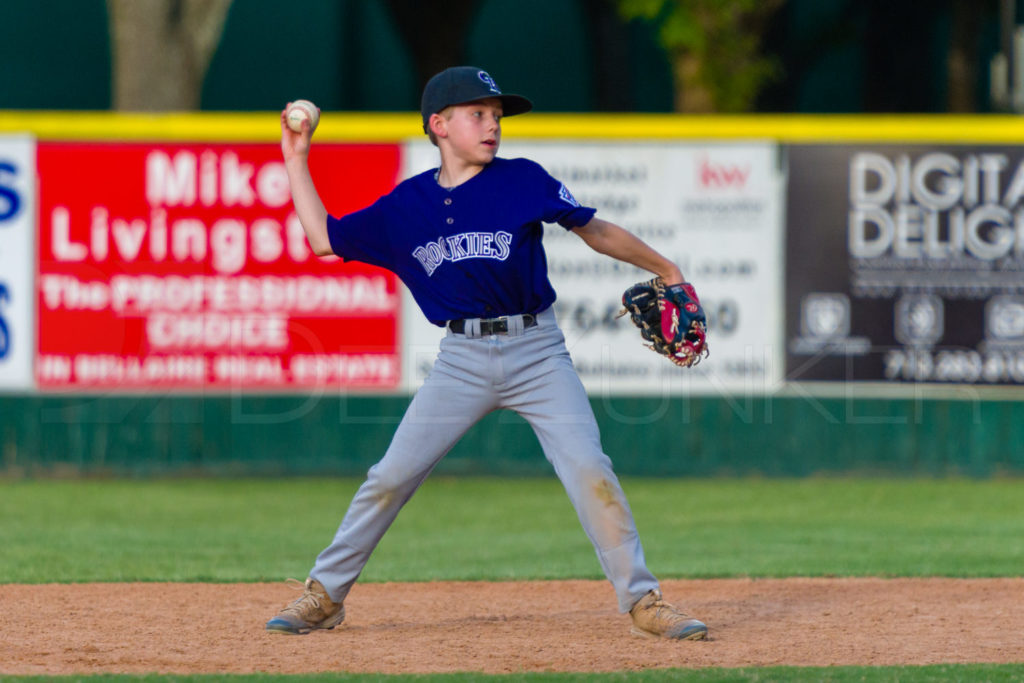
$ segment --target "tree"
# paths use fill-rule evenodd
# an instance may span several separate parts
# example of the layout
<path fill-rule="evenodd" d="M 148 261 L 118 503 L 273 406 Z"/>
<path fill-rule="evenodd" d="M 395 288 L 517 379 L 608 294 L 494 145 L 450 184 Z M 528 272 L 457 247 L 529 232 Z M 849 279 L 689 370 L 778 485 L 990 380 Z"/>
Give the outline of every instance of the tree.
<path fill-rule="evenodd" d="M 389 0 L 388 4 L 397 30 L 410 49 L 420 88 L 424 86 L 431 76 L 447 68 L 465 63 L 466 41 L 471 23 L 479 10 L 479 0 L 447 0 L 441 10 L 436 3 L 419 0 Z"/>
<path fill-rule="evenodd" d="M 761 88 L 778 75 L 779 67 L 777 61 L 760 54 L 761 41 L 770 17 L 783 4 L 785 0 L 618 0 L 620 12 L 629 20 L 642 19 L 656 22 L 659 27 L 659 39 L 672 62 L 675 90 L 675 107 L 677 111 L 694 113 L 751 111 Z"/>
<path fill-rule="evenodd" d="M 629 47 L 629 26 L 619 11 L 618 0 L 584 0 L 584 14 L 588 27 L 592 78 L 594 87 L 593 108 L 597 111 L 631 111 L 634 106 L 634 99 L 631 93 L 630 81 L 631 77 Z"/>
<path fill-rule="evenodd" d="M 948 72 L 947 111 L 959 113 L 978 111 L 980 105 L 984 100 L 978 86 L 984 82 L 983 71 L 989 65 L 981 60 L 979 46 L 984 24 L 988 21 L 995 23 L 1002 19 L 1000 50 L 1006 50 L 1012 46 L 1012 32 L 1017 24 L 1015 3 L 995 0 L 952 0 L 950 40 L 947 58 Z M 988 102 L 998 109 L 1000 103 Z"/>
<path fill-rule="evenodd" d="M 852 27 L 867 26 L 861 33 L 860 43 L 864 51 L 864 112 L 920 112 L 939 111 L 959 113 L 976 112 L 984 101 L 985 65 L 982 55 L 981 41 L 986 25 L 998 23 L 1000 9 L 996 0 L 946 0 L 931 3 L 924 12 L 921 3 L 913 0 L 851 0 L 844 20 Z M 947 35 L 944 55 L 934 48 L 943 34 Z M 1010 16 L 1010 31 L 1017 25 L 1015 19 Z M 938 60 L 944 56 L 945 63 Z"/>
<path fill-rule="evenodd" d="M 215 50 L 220 40 L 231 0 L 107 0 L 112 48 L 113 78 L 113 108 L 117 110 L 156 111 L 198 109 L 203 81 Z"/>

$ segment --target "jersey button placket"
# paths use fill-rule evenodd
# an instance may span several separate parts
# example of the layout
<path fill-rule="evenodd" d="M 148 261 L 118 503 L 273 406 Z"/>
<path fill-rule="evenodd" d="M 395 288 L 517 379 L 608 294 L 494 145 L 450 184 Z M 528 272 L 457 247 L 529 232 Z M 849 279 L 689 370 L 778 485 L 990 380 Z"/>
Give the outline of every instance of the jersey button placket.
<path fill-rule="evenodd" d="M 451 197 L 446 197 L 443 201 L 443 203 L 450 211 L 453 201 Z M 454 217 L 450 215 L 446 217 L 446 224 L 451 225 L 454 223 Z"/>

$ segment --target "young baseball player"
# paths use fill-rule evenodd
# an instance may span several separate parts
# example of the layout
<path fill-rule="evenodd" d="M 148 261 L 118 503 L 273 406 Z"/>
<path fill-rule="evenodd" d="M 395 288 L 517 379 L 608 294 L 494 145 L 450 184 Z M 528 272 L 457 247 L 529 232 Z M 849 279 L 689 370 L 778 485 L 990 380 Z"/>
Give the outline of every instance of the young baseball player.
<path fill-rule="evenodd" d="M 440 167 L 408 179 L 367 208 L 342 217 L 329 216 L 317 192 L 307 164 L 312 135 L 307 123 L 300 134 L 289 130 L 282 112 L 282 147 L 295 207 L 314 253 L 381 266 L 399 275 L 430 322 L 448 329 L 431 372 L 411 402 L 383 458 L 370 469 L 329 546 L 320 553 L 306 581 L 304 594 L 265 624 L 268 631 L 293 634 L 332 628 L 344 620 L 343 602 L 380 539 L 425 478 L 467 430 L 489 412 L 502 408 L 516 411 L 531 424 L 547 457 L 565 488 L 616 595 L 620 611 L 631 615 L 634 634 L 681 639 L 705 639 L 707 627 L 662 600 L 658 582 L 648 569 L 629 505 L 602 447 L 595 418 L 551 309 L 556 296 L 547 276 L 542 223 L 556 223 L 580 236 L 594 250 L 653 272 L 670 284 L 684 281 L 678 267 L 621 227 L 595 217 L 595 209 L 580 206 L 567 189 L 532 160 L 497 158 L 503 117 L 531 111 L 532 103 L 522 96 L 503 93 L 486 71 L 466 66 L 447 69 L 433 77 L 422 92 L 421 110 L 424 130 L 440 151 Z"/>

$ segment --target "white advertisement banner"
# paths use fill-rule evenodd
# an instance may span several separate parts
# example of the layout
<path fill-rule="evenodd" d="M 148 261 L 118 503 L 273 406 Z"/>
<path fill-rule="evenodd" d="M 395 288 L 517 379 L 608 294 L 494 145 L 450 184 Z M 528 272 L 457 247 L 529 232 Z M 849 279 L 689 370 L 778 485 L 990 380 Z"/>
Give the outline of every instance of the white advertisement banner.
<path fill-rule="evenodd" d="M 35 141 L 27 136 L 0 136 L 0 391 L 30 389 L 33 381 L 32 365 L 34 353 L 34 251 L 33 247 L 35 194 Z"/>
<path fill-rule="evenodd" d="M 623 289 L 652 275 L 593 251 L 580 238 L 557 225 L 544 228 L 550 278 L 558 296 L 556 312 L 581 379 L 591 395 L 640 395 L 765 393 L 774 390 L 781 380 L 782 280 L 782 214 L 784 174 L 778 162 L 778 146 L 767 142 L 709 144 L 659 143 L 551 143 L 503 142 L 502 156 L 531 158 L 564 183 L 581 204 L 597 208 L 599 217 L 621 225 L 676 262 L 697 291 L 708 318 L 710 356 L 694 368 L 681 369 L 642 347 L 640 336 L 627 317 L 617 318 Z M 415 391 L 429 369 L 443 331 L 425 321 L 410 297 L 404 323 L 407 364 L 404 371 L 406 389 Z M 438 165 L 438 151 L 425 140 L 407 144 L 403 178 Z"/>

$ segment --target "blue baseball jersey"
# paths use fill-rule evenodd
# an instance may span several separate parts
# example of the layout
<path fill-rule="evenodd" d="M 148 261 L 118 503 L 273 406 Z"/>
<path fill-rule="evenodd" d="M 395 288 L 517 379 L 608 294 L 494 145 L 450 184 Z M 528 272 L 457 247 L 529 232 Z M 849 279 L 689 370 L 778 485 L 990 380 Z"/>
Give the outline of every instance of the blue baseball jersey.
<path fill-rule="evenodd" d="M 436 181 L 436 169 L 407 179 L 369 207 L 340 218 L 328 216 L 328 233 L 333 252 L 343 259 L 364 262 L 391 270 L 405 283 L 428 320 L 440 326 L 449 320 L 540 312 L 553 304 L 556 295 L 548 279 L 546 256 L 542 245 L 543 223 L 556 223 L 567 229 L 587 224 L 597 210 L 579 205 L 566 187 L 531 160 L 496 158 L 477 175 L 455 188 L 442 188 Z"/>

